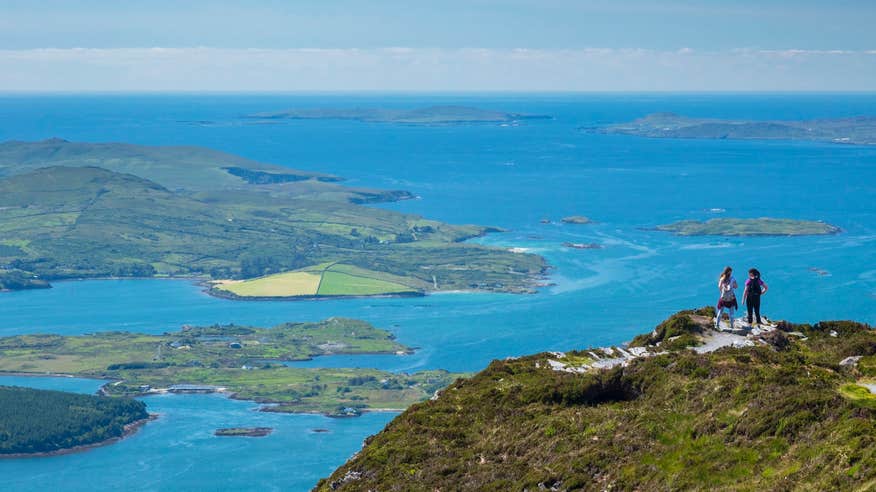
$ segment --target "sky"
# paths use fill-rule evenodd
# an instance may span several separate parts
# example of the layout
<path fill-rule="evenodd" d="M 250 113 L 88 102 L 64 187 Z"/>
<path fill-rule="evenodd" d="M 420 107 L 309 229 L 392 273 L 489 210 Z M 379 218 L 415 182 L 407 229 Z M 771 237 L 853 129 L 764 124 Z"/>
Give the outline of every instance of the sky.
<path fill-rule="evenodd" d="M 654 1 L 632 0 L 404 0 L 212 0 L 113 0 L 0 0 L 0 91 L 644 91 L 875 91 L 876 83 L 876 0 L 672 0 Z"/>

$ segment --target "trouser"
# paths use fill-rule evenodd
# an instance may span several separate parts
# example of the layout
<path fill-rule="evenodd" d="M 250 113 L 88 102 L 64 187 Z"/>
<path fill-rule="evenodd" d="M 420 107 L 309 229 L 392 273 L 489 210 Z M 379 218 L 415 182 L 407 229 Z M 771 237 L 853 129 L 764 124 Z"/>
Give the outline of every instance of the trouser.
<path fill-rule="evenodd" d="M 715 329 L 721 324 L 721 318 L 724 314 L 724 309 L 727 309 L 727 314 L 730 318 L 730 328 L 733 328 L 733 317 L 736 313 L 736 301 L 733 301 L 732 305 L 726 307 L 722 306 L 717 308 L 718 314 L 715 318 Z"/>
<path fill-rule="evenodd" d="M 756 315 L 756 320 L 758 324 L 761 324 L 760 307 L 760 300 L 761 300 L 759 295 L 754 295 L 752 296 L 748 296 L 746 301 L 747 309 L 747 319 L 749 324 L 753 323 L 752 322 L 752 314 L 755 313 Z"/>
<path fill-rule="evenodd" d="M 736 309 L 729 305 L 726 309 L 728 313 L 729 319 L 729 323 L 732 329 L 734 323 L 734 317 Z M 717 309 L 717 314 L 715 324 L 717 329 L 719 325 L 723 315 L 725 308 L 721 307 Z"/>

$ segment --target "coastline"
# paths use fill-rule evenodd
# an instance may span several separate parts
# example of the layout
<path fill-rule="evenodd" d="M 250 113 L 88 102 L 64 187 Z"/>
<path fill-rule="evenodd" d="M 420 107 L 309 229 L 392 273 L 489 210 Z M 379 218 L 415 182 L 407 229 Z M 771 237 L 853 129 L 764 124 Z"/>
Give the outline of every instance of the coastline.
<path fill-rule="evenodd" d="M 159 414 L 150 414 L 147 418 L 138 420 L 125 425 L 122 435 L 94 443 L 81 445 L 69 448 L 65 448 L 52 451 L 31 453 L 0 454 L 0 459 L 38 458 L 65 455 L 87 451 L 94 448 L 106 446 L 115 443 L 133 435 L 148 422 L 155 420 L 159 417 Z"/>

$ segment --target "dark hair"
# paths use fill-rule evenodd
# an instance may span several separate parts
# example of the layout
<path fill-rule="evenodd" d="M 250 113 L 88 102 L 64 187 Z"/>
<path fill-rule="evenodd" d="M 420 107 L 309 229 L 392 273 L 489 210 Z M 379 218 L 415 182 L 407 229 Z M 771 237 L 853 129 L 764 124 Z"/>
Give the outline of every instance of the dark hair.
<path fill-rule="evenodd" d="M 729 276 L 732 271 L 732 269 L 730 266 L 726 266 L 722 273 L 719 277 L 719 282 L 723 282 L 724 280 L 729 279 Z"/>
<path fill-rule="evenodd" d="M 749 268 L 749 274 L 755 275 L 753 276 L 756 278 L 760 278 L 761 275 L 759 271 L 755 268 L 751 268 L 750 270 Z"/>

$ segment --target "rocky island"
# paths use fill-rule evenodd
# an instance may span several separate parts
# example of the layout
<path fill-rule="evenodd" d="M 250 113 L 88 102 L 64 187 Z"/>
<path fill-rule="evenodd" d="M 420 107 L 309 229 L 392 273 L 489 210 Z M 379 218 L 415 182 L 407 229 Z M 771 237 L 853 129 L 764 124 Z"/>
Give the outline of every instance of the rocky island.
<path fill-rule="evenodd" d="M 654 113 L 630 122 L 603 126 L 582 128 L 585 132 L 594 133 L 630 135 L 654 138 L 792 140 L 814 141 L 843 144 L 870 145 L 876 144 L 876 117 L 867 116 L 833 119 L 821 119 L 800 121 L 778 120 L 773 121 L 731 120 L 687 117 L 671 113 Z"/>
<path fill-rule="evenodd" d="M 264 410 L 273 412 L 338 414 L 339 409 L 352 409 L 356 415 L 373 408 L 402 410 L 412 403 L 428 398 L 458 376 L 444 371 L 425 371 L 414 374 L 399 374 L 372 369 L 318 369 L 291 367 L 285 364 L 294 361 L 335 354 L 409 353 L 410 349 L 396 342 L 391 334 L 362 321 L 342 318 L 332 318 L 318 323 L 286 323 L 270 328 L 235 325 L 188 326 L 177 332 L 155 335 L 121 332 L 106 332 L 76 336 L 44 335 L 24 335 L 0 338 L 0 372 L 41 375 L 61 374 L 109 380 L 101 389 L 103 395 L 126 396 L 142 396 L 167 393 L 225 393 L 236 399 L 254 400 L 265 405 Z"/>
<path fill-rule="evenodd" d="M 269 435 L 273 430 L 273 428 L 267 427 L 241 428 L 237 427 L 235 428 L 224 428 L 215 430 L 213 435 L 223 437 L 263 437 Z"/>
<path fill-rule="evenodd" d="M 128 398 L 112 398 L 64 392 L 9 386 L 0 386 L 0 458 L 46 456 L 84 450 L 97 446 L 112 443 L 132 433 L 150 418 L 144 403 Z"/>
<path fill-rule="evenodd" d="M 498 360 L 472 378 L 457 381 L 430 401 L 412 406 L 378 434 L 367 439 L 365 447 L 329 477 L 319 482 L 315 490 L 424 490 L 458 490 L 869 490 L 876 481 L 876 359 L 876 332 L 866 325 L 849 321 L 828 321 L 812 325 L 781 322 L 732 332 L 723 322 L 720 331 L 713 330 L 713 308 L 678 313 L 625 347 L 608 347 L 563 353 L 555 352 Z"/>
<path fill-rule="evenodd" d="M 823 235 L 837 234 L 842 231 L 839 227 L 820 221 L 796 220 L 791 219 L 769 218 L 746 219 L 730 218 L 716 218 L 704 221 L 688 220 L 657 226 L 656 230 L 661 231 L 672 232 L 680 236 L 701 236 L 705 235 L 722 236 L 790 236 Z"/>
<path fill-rule="evenodd" d="M 428 107 L 411 109 L 361 108 L 344 109 L 330 108 L 292 109 L 283 111 L 258 113 L 247 115 L 247 118 L 259 120 L 273 120 L 286 119 L 309 120 L 332 119 L 351 120 L 367 122 L 405 124 L 414 125 L 436 125 L 482 123 L 510 123 L 522 120 L 539 119 L 550 119 L 548 115 L 532 115 L 513 113 L 462 106 L 432 106 Z"/>
<path fill-rule="evenodd" d="M 485 226 L 453 225 L 361 204 L 410 198 L 410 193 L 345 187 L 338 177 L 261 163 L 200 147 L 159 147 L 122 144 L 91 144 L 52 139 L 38 142 L 5 142 L 0 147 L 0 290 L 47 287 L 50 280 L 119 277 L 194 278 L 219 282 L 210 284 L 209 293 L 239 299 L 380 295 L 417 295 L 446 290 L 474 290 L 523 293 L 535 292 L 548 265 L 540 256 L 463 242 L 500 229 Z"/>
<path fill-rule="evenodd" d="M 575 224 L 580 225 L 589 224 L 593 221 L 589 218 L 584 216 L 577 215 L 572 216 L 568 216 L 561 219 L 562 223 L 569 224 Z"/>

